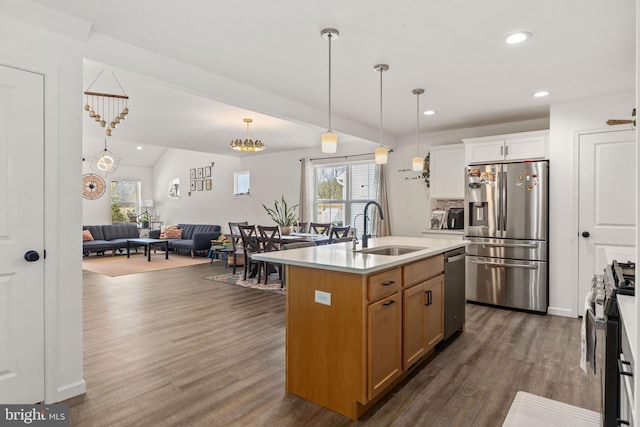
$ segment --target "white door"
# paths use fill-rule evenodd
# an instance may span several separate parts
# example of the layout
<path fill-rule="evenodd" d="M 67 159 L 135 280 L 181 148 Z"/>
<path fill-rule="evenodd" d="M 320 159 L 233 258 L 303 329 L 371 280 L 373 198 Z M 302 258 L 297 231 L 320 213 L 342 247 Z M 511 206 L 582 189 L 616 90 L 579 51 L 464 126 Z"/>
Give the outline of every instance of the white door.
<path fill-rule="evenodd" d="M 44 76 L 4 66 L 0 66 L 0 403 L 36 403 L 44 400 L 44 265 L 43 257 L 44 237 L 43 187 L 44 113 Z M 28 262 L 24 256 L 28 250 L 38 251 L 40 257 L 38 261 Z"/>
<path fill-rule="evenodd" d="M 593 275 L 603 273 L 605 267 L 614 259 L 625 261 L 634 258 L 635 236 L 635 200 L 636 194 L 635 171 L 635 131 L 625 130 L 580 135 L 579 140 L 579 299 L 579 313 L 583 309 L 586 296 L 590 288 Z"/>

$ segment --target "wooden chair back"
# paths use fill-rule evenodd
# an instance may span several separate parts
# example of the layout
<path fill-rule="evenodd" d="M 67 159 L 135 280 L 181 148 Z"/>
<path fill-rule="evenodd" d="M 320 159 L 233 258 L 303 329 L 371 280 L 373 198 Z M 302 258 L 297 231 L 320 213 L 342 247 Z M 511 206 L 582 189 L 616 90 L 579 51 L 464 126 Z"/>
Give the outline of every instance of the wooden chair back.
<path fill-rule="evenodd" d="M 262 246 L 262 251 L 265 252 L 277 251 L 280 250 L 280 231 L 278 226 L 262 226 L 258 225 L 258 230 L 260 234 L 260 242 Z"/>
<path fill-rule="evenodd" d="M 329 223 L 317 223 L 311 222 L 310 225 L 310 233 L 329 235 L 330 227 L 331 229 L 331 224 Z"/>

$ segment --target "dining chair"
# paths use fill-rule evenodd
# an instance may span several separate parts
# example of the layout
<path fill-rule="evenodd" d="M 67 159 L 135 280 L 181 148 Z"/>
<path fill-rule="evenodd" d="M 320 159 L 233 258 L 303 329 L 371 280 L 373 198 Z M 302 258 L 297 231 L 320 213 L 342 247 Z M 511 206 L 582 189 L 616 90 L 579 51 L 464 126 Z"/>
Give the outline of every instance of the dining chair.
<path fill-rule="evenodd" d="M 297 232 L 300 233 L 307 233 L 308 231 L 308 223 L 306 222 L 299 222 L 297 225 Z"/>
<path fill-rule="evenodd" d="M 316 234 L 323 234 L 328 236 L 329 235 L 329 231 L 331 227 L 331 223 L 317 223 L 311 222 L 310 225 L 310 232 Z"/>
<path fill-rule="evenodd" d="M 243 245 L 244 261 L 244 280 L 247 280 L 247 274 L 251 269 L 251 275 L 252 277 L 257 275 L 257 281 L 260 282 L 261 278 L 261 262 L 253 259 L 253 255 L 261 252 L 261 249 L 255 225 L 237 225 Z"/>
<path fill-rule="evenodd" d="M 280 239 L 281 241 L 280 231 L 278 226 L 264 226 L 258 225 L 258 229 L 260 236 L 261 251 L 265 252 L 280 251 Z M 270 266 L 274 266 L 279 276 L 280 280 L 282 280 L 282 264 L 272 264 L 264 261 L 265 281 L 266 286 L 270 270 Z"/>
<path fill-rule="evenodd" d="M 336 239 L 345 239 L 340 241 L 346 241 L 345 238 L 349 237 L 350 226 L 331 226 L 329 234 L 329 244 L 333 243 L 337 243 Z"/>
<path fill-rule="evenodd" d="M 229 222 L 230 234 L 229 236 L 232 243 L 232 252 L 227 254 L 226 261 L 226 267 L 232 264 L 233 268 L 233 274 L 235 274 L 237 266 L 244 266 L 244 251 L 242 245 L 242 241 L 238 227 L 238 225 L 248 225 L 247 221 L 242 222 Z"/>

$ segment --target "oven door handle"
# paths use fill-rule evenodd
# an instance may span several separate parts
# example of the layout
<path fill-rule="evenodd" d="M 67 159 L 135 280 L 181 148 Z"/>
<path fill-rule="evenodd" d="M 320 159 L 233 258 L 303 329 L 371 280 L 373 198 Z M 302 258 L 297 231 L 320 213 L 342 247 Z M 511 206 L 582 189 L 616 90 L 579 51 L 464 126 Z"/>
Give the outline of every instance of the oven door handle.
<path fill-rule="evenodd" d="M 538 265 L 534 264 L 535 265 L 521 264 L 510 264 L 495 262 L 481 261 L 474 259 L 470 259 L 470 262 L 476 264 L 482 265 L 486 265 L 498 267 L 516 268 L 537 269 L 538 269 Z"/>

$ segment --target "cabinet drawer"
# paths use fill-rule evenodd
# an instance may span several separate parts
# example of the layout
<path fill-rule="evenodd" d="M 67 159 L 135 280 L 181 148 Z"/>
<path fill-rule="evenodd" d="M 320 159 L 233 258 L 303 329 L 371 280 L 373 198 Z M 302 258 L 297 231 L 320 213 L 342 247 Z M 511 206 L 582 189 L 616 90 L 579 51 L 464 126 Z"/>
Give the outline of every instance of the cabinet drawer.
<path fill-rule="evenodd" d="M 404 288 L 408 287 L 424 281 L 440 274 L 444 271 L 444 255 L 438 255 L 433 257 L 406 265 L 403 267 L 404 273 Z"/>
<path fill-rule="evenodd" d="M 368 279 L 368 298 L 370 302 L 378 300 L 399 291 L 401 287 L 402 275 L 400 267 L 371 275 Z"/>

